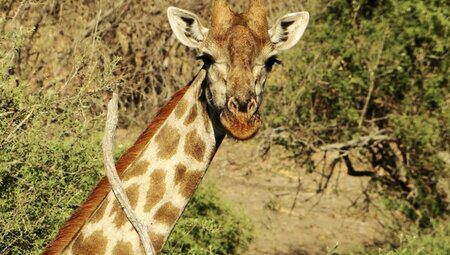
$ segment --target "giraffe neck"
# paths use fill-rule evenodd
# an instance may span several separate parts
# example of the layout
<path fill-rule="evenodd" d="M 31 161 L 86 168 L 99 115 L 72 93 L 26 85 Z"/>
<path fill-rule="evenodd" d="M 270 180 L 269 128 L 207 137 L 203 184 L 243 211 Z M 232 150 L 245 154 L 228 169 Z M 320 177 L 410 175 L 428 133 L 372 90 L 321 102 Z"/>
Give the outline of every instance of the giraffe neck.
<path fill-rule="evenodd" d="M 191 86 L 184 87 L 162 110 L 130 150 L 119 161 L 116 166 L 122 179 L 123 184 L 137 217 L 149 227 L 151 239 L 155 250 L 159 253 L 178 219 L 199 184 L 223 138 L 224 134 L 215 127 L 208 111 L 206 102 L 201 97 L 201 82 L 194 81 Z M 43 254 L 143 254 L 139 237 L 129 222 L 109 188 L 106 180 L 102 180 L 99 185 L 84 204 L 78 210 L 77 215 L 73 216 L 62 230 L 53 244 Z M 106 191 L 101 194 L 96 194 L 102 185 L 106 187 Z"/>

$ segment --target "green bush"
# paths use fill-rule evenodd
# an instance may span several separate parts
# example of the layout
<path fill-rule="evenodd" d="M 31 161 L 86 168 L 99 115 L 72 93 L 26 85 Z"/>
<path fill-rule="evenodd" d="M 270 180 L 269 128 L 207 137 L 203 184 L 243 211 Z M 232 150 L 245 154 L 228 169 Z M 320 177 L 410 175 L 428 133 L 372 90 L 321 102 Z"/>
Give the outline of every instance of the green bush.
<path fill-rule="evenodd" d="M 359 254 L 398 255 L 435 255 L 450 254 L 450 247 L 448 244 L 448 238 L 450 235 L 450 222 L 446 221 L 442 221 L 440 222 L 433 222 L 432 228 L 424 232 L 417 232 L 414 234 L 399 235 L 399 243 L 394 247 L 388 248 L 368 249 Z"/>
<path fill-rule="evenodd" d="M 9 254 L 38 253 L 55 234 L 58 228 L 70 215 L 73 210 L 81 203 L 100 177 L 97 171 L 102 168 L 102 163 L 100 147 L 101 135 L 98 130 L 98 123 L 80 121 L 74 109 L 65 109 L 65 113 L 60 113 L 53 100 L 42 95 L 36 95 L 27 91 L 22 85 L 16 86 L 10 86 L 2 81 L 0 92 L 0 112 L 2 119 L 0 130 L 0 188 L 0 223 L 1 227 L 0 240 L 0 251 L 5 251 Z M 95 132 L 87 132 L 93 128 Z"/>
<path fill-rule="evenodd" d="M 310 2 L 311 18 L 309 26 L 300 45 L 286 55 L 280 56 L 289 77 L 275 75 L 274 85 L 268 84 L 266 109 L 269 113 L 270 125 L 279 130 L 289 130 L 289 135 L 277 136 L 275 141 L 290 149 L 302 164 L 306 164 L 313 149 L 327 144 L 340 143 L 377 133 L 391 137 L 389 141 L 376 141 L 365 145 L 343 147 L 340 154 L 352 153 L 361 156 L 371 167 L 374 173 L 376 168 L 384 170 L 373 174 L 370 189 L 385 197 L 407 216 L 422 226 L 427 226 L 430 218 L 445 214 L 447 210 L 446 194 L 436 186 L 438 181 L 449 176 L 449 168 L 438 155 L 442 152 L 450 153 L 450 97 L 449 62 L 448 53 L 450 49 L 450 6 L 448 2 L 427 0 L 415 1 L 367 1 L 332 0 Z"/>
<path fill-rule="evenodd" d="M 248 243 L 252 240 L 251 230 L 252 228 L 249 222 L 243 217 L 238 215 L 234 212 L 218 197 L 217 192 L 214 188 L 207 186 L 201 186 L 194 196 L 183 215 L 178 222 L 163 251 L 164 254 L 238 254 L 247 248 Z"/>

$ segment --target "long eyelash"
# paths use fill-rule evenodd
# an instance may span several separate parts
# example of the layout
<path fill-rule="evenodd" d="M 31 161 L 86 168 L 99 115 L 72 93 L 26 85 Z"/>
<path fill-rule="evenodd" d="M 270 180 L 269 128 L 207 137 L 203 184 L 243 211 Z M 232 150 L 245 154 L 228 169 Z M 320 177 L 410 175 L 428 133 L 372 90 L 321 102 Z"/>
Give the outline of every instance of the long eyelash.
<path fill-rule="evenodd" d="M 213 64 L 215 60 L 214 60 L 213 56 L 210 55 L 206 53 L 204 53 L 196 57 L 196 59 L 201 60 L 203 61 L 205 65 L 209 65 Z"/>

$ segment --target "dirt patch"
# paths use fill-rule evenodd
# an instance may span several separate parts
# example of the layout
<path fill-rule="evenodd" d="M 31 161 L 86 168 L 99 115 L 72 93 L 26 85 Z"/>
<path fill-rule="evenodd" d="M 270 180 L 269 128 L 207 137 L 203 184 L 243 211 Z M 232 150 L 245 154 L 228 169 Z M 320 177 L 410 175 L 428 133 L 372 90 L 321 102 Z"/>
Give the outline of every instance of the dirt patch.
<path fill-rule="evenodd" d="M 330 184 L 330 188 L 320 195 L 316 193 L 317 183 L 321 176 L 317 173 L 308 173 L 303 169 L 299 168 L 281 147 L 275 147 L 267 159 L 263 160 L 258 154 L 258 142 L 254 140 L 246 142 L 238 142 L 226 139 L 216 155 L 204 181 L 215 184 L 221 192 L 222 197 L 251 219 L 255 226 L 255 238 L 246 254 L 324 254 L 334 249 L 337 244 L 336 252 L 347 253 L 353 250 L 357 250 L 378 240 L 384 239 L 383 230 L 378 223 L 376 214 L 364 212 L 361 208 L 355 208 L 351 205 L 361 197 L 361 193 L 367 184 L 368 178 L 358 178 L 347 176 L 343 170 L 335 175 Z M 301 181 L 300 189 L 298 189 L 298 180 L 299 176 Z"/>

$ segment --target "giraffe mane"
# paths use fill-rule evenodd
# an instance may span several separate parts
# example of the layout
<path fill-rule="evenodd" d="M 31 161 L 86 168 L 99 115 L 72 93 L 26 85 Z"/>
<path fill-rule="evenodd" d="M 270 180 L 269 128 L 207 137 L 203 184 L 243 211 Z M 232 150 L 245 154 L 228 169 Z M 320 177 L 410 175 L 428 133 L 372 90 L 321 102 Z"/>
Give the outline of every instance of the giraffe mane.
<path fill-rule="evenodd" d="M 43 255 L 47 255 L 60 254 L 75 237 L 78 234 L 82 227 L 91 216 L 106 197 L 111 189 L 106 176 L 99 181 L 96 187 L 83 204 L 79 207 L 68 221 L 64 225 L 52 243 L 46 249 L 43 253 Z M 116 163 L 116 169 L 120 177 L 125 171 L 138 157 L 144 149 L 147 144 L 152 138 L 157 130 L 161 126 L 171 113 L 188 89 L 188 85 L 176 92 L 166 105 L 161 108 L 153 120 L 139 137 L 132 147 L 127 150 Z"/>

